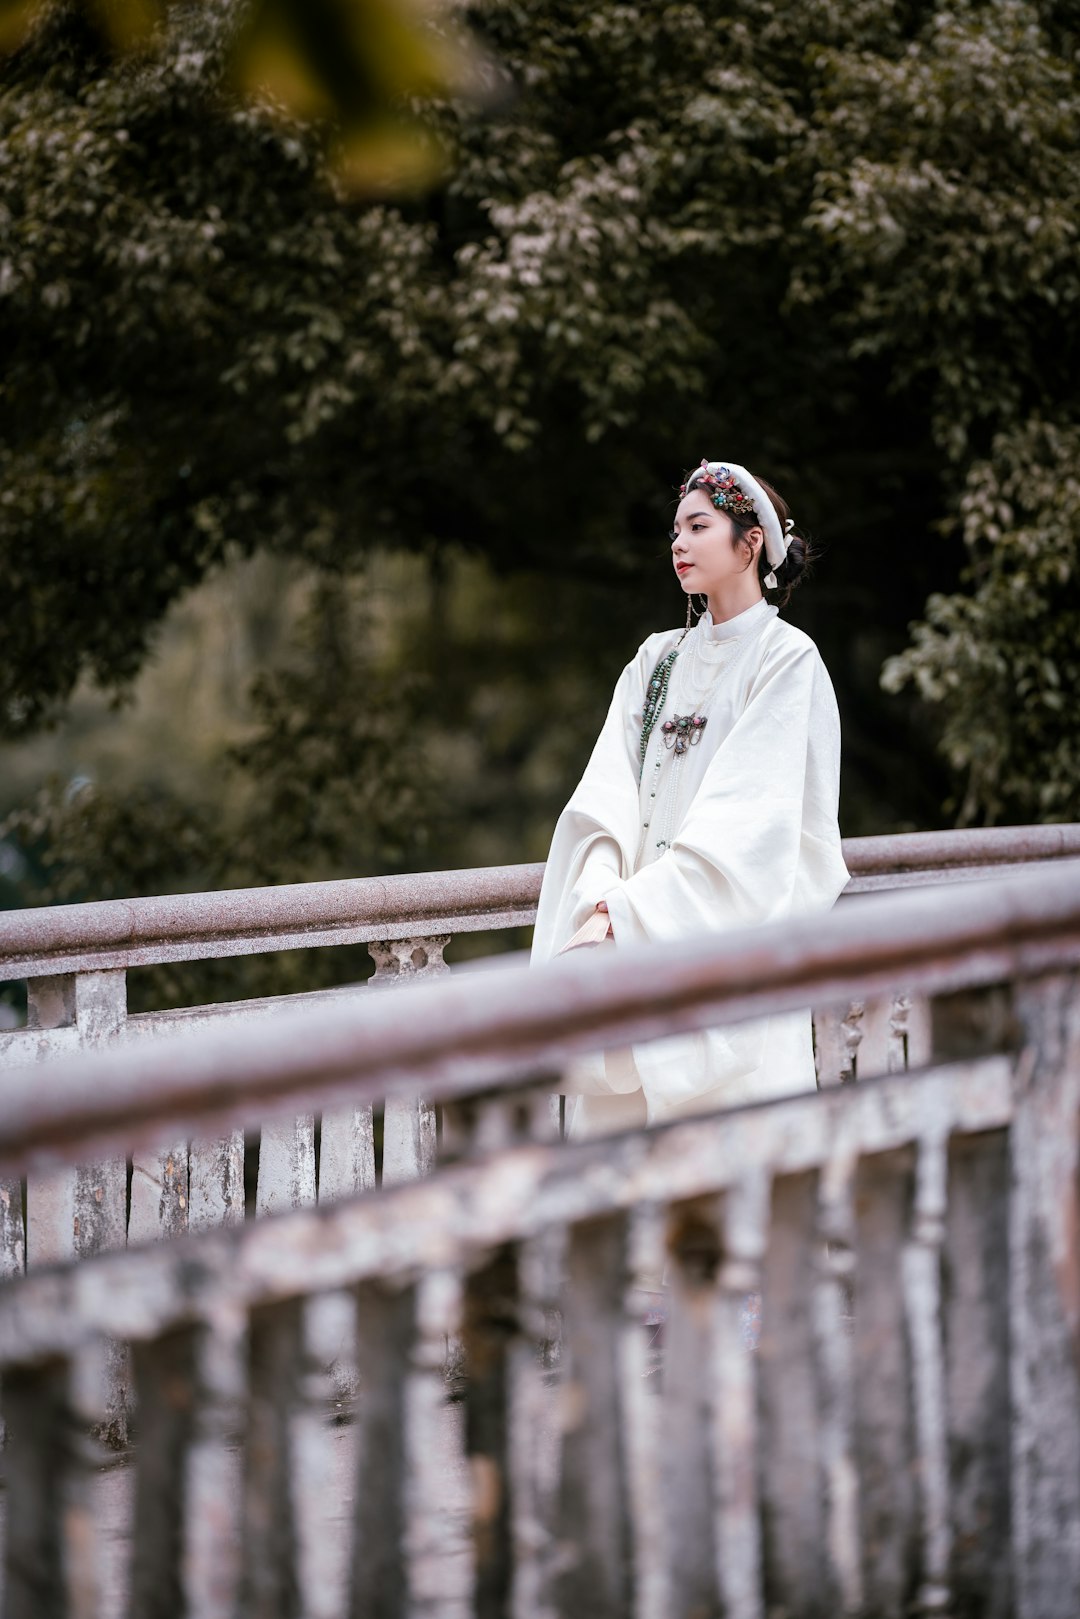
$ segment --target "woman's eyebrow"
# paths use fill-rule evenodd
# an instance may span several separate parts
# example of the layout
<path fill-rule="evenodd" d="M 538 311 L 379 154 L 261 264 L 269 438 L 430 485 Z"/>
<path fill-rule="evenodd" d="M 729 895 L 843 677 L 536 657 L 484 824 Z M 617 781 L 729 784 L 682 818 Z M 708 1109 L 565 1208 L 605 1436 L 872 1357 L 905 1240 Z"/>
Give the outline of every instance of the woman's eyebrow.
<path fill-rule="evenodd" d="M 689 522 L 701 518 L 710 516 L 706 510 L 687 514 L 685 521 Z M 678 528 L 678 520 L 676 520 L 675 527 Z"/>

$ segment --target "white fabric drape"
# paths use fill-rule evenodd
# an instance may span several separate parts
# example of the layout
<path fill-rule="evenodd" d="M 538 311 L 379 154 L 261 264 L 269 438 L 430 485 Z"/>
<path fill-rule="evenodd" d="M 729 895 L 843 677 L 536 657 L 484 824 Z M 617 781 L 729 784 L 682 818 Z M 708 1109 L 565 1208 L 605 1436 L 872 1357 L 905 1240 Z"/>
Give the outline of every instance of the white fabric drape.
<path fill-rule="evenodd" d="M 639 748 L 645 687 L 659 659 L 680 640 L 676 629 L 650 636 L 623 672 L 586 770 L 555 828 L 539 904 L 532 959 L 553 956 L 602 898 L 608 905 L 616 946 L 729 929 L 828 910 L 847 882 L 837 821 L 840 748 L 839 720 L 831 682 L 813 642 L 762 601 L 725 624 L 713 625 L 707 614 L 682 643 L 665 704 L 641 766 Z M 676 1037 L 582 1062 L 569 1084 L 580 1093 L 573 1133 L 810 1089 L 815 1082 L 809 1012 Z M 663 719 L 688 712 L 706 715 L 699 742 L 678 758 L 663 740 Z"/>

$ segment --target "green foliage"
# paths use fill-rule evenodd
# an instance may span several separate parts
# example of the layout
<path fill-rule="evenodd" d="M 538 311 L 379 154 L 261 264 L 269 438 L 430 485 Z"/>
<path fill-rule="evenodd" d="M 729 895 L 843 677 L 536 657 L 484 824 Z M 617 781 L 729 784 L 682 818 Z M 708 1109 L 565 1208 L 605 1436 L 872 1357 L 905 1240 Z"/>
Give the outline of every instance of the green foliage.
<path fill-rule="evenodd" d="M 405 678 L 369 653 L 368 614 L 364 602 L 337 579 L 323 579 L 312 588 L 287 665 L 255 682 L 250 702 L 252 725 L 243 741 L 224 747 L 211 768 L 220 781 L 200 781 L 205 797 L 154 781 L 125 787 L 83 780 L 48 780 L 30 802 L 0 821 L 0 839 L 23 851 L 30 864 L 18 898 L 52 904 L 382 873 L 421 862 L 436 810 L 436 793 L 422 721 L 423 674 Z M 361 951 L 329 951 L 157 969 L 133 979 L 131 1006 L 180 1004 L 310 987 L 312 980 L 333 983 L 363 976 L 369 963 Z M 222 792 L 220 777 L 236 790 Z"/>
<path fill-rule="evenodd" d="M 192 8 L 177 20 L 169 53 L 108 72 L 62 12 L 11 65 L 0 109 L 0 341 L 9 360 L 0 390 L 0 550 L 6 581 L 6 656 L 0 683 L 0 712 L 15 735 L 41 722 L 86 671 L 107 685 L 128 681 L 146 655 L 150 635 L 169 604 L 222 558 L 229 542 L 251 551 L 270 534 L 281 548 L 318 554 L 350 525 L 335 507 L 349 480 L 324 479 L 311 445 L 323 417 L 351 406 L 374 414 L 392 381 L 401 403 L 383 406 L 391 423 L 416 395 L 409 376 L 423 370 L 431 343 L 416 332 L 415 311 L 395 323 L 393 303 L 412 304 L 403 284 L 425 245 L 425 231 L 396 213 L 345 207 L 330 192 L 307 134 L 220 95 L 226 37 L 213 12 Z M 338 376 L 325 371 L 328 353 L 341 363 Z"/>
<path fill-rule="evenodd" d="M 31 734 L 88 678 L 121 690 L 143 664 L 165 612 L 229 554 L 272 549 L 331 578 L 358 579 L 372 554 L 390 549 L 427 568 L 458 548 L 483 558 L 494 579 L 555 577 L 560 608 L 525 628 L 543 593 L 523 596 L 508 639 L 471 626 L 375 656 L 370 622 L 334 631 L 332 590 L 295 662 L 262 677 L 256 733 L 233 759 L 250 820 L 229 822 L 221 880 L 272 880 L 409 863 L 511 858 L 574 777 L 604 692 L 636 637 L 681 615 L 677 588 L 661 599 L 670 500 L 682 471 L 707 452 L 749 462 L 779 484 L 827 552 L 796 615 L 819 642 L 838 686 L 845 729 L 846 830 L 927 823 L 945 796 L 920 703 L 940 715 L 948 761 L 963 777 L 965 819 L 1065 815 L 1076 780 L 1074 571 L 1054 581 L 1053 566 L 1074 555 L 1077 364 L 1080 79 L 1075 13 L 1060 0 L 812 0 L 800 7 L 736 0 L 719 16 L 702 4 L 494 0 L 466 14 L 516 90 L 493 108 L 454 98 L 425 105 L 423 126 L 454 155 L 449 184 L 423 200 L 356 202 L 334 179 L 321 130 L 238 99 L 228 69 L 241 0 L 173 9 L 159 50 L 116 64 L 71 8 L 58 6 L 0 78 L 0 557 L 6 589 L 0 721 L 9 736 Z M 877 691 L 877 672 L 890 654 L 889 688 L 913 687 L 902 703 Z M 432 793 L 417 773 L 425 759 L 453 785 Z M 906 627 L 933 598 L 906 654 Z"/>
<path fill-rule="evenodd" d="M 1033 419 L 1020 430 L 997 437 L 990 457 L 971 466 L 961 501 L 963 532 L 971 557 L 964 593 L 930 596 L 925 621 L 915 626 L 912 646 L 885 665 L 884 682 L 891 691 L 910 681 L 942 714 L 942 745 L 965 786 L 961 820 L 1056 821 L 1075 819 L 1080 771 L 1080 736 L 1075 717 L 1080 707 L 1080 426 L 1059 427 Z"/>
<path fill-rule="evenodd" d="M 0 836 L 14 840 L 35 862 L 34 887 L 42 903 L 64 904 L 92 897 L 104 900 L 163 892 L 201 891 L 216 887 L 229 858 L 211 814 L 169 791 L 144 784 L 120 796 L 99 792 L 90 781 L 64 782 L 54 776 L 45 782 L 31 802 L 0 821 Z"/>
<path fill-rule="evenodd" d="M 244 566 L 199 593 L 141 682 L 135 719 L 141 755 L 118 756 L 115 738 L 76 732 L 58 737 L 57 763 L 85 772 L 69 786 L 58 776 L 0 823 L 0 850 L 22 850 L 27 870 L 12 879 L 11 903 L 26 904 L 369 875 L 441 864 L 454 867 L 542 857 L 567 785 L 600 725 L 608 694 L 596 687 L 593 640 L 603 593 L 549 577 L 497 582 L 479 564 L 448 556 L 434 575 L 409 558 L 376 557 L 360 580 L 326 576 L 291 581 L 292 629 L 273 646 L 273 673 L 255 681 L 242 713 L 207 747 L 205 717 L 230 706 L 212 684 L 232 678 L 220 660 L 222 633 L 249 643 L 252 623 L 266 615 L 265 593 L 289 571 Z M 370 968 L 360 949 L 259 956 L 146 970 L 132 975 L 129 998 L 134 1009 L 295 990 L 358 979 Z M 218 673 L 193 690 L 192 645 Z M 558 623 L 567 645 L 553 662 L 549 627 Z M 156 718 L 166 730 L 160 751 L 145 740 Z M 467 937 L 455 947 L 460 954 L 484 942 Z M 256 598 L 250 607 L 236 603 L 242 591 Z M 171 769 L 174 752 L 188 768 Z"/>
<path fill-rule="evenodd" d="M 363 650 L 368 641 L 363 603 L 351 599 L 341 579 L 327 578 L 315 590 L 301 634 L 298 659 L 256 679 L 250 696 L 258 730 L 229 751 L 228 760 L 251 784 L 232 845 L 234 884 L 285 882 L 392 870 L 423 857 L 435 808 L 435 788 L 423 710 L 428 684 L 420 674 L 374 665 Z"/>
<path fill-rule="evenodd" d="M 941 7 L 930 11 L 924 25 L 894 58 L 830 48 L 814 56 L 820 91 L 818 171 L 807 226 L 821 243 L 811 270 L 799 273 L 792 294 L 810 308 L 831 294 L 845 304 L 838 314 L 855 354 L 888 354 L 892 389 L 925 389 L 937 445 L 956 463 L 987 443 L 987 433 L 1073 393 L 1080 291 L 1080 173 L 1074 158 L 1080 133 L 1080 87 L 1075 58 L 1049 27 L 1054 8 L 1015 0 L 984 6 Z"/>
<path fill-rule="evenodd" d="M 457 94 L 486 99 L 494 75 L 442 7 L 425 0 L 242 0 L 202 0 L 203 8 L 217 14 L 214 35 L 223 52 L 228 84 L 256 101 L 306 121 L 319 131 L 337 183 L 347 192 L 364 195 L 403 192 L 432 183 L 443 171 L 446 153 L 409 107 L 409 99 Z M 106 54 L 152 58 L 169 34 L 176 38 L 178 3 L 167 0 L 67 0 L 66 11 Z M 0 0 L 0 53 L 18 50 L 48 31 L 63 0 Z"/>

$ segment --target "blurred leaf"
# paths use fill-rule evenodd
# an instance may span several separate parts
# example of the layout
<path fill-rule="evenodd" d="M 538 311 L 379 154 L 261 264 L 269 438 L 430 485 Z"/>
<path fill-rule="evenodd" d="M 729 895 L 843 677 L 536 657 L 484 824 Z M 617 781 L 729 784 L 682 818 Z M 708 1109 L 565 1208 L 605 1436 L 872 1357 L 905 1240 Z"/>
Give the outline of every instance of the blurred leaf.
<path fill-rule="evenodd" d="M 0 0 L 0 52 L 10 52 L 22 45 L 29 35 L 36 19 L 41 10 L 41 0 Z"/>
<path fill-rule="evenodd" d="M 165 14 L 165 0 L 79 0 L 79 9 L 93 30 L 107 47 L 121 53 L 140 49 L 151 41 Z M 35 26 L 55 5 L 55 0 L 0 0 L 0 54 L 17 49 L 29 38 Z"/>
<path fill-rule="evenodd" d="M 446 31 L 450 15 L 441 0 L 248 0 L 234 46 L 234 70 L 238 83 L 248 92 L 268 94 L 298 117 L 335 115 L 345 126 L 364 118 L 389 99 L 409 96 L 432 97 L 478 89 L 476 63 L 462 36 Z"/>
<path fill-rule="evenodd" d="M 96 24 L 107 44 L 114 50 L 121 53 L 136 50 L 148 44 L 165 16 L 165 0 L 86 0 L 88 14 Z"/>
<path fill-rule="evenodd" d="M 488 73 L 476 48 L 444 0 L 235 0 L 226 7 L 232 36 L 227 77 L 235 89 L 284 113 L 288 118 L 325 126 L 341 184 L 359 195 L 417 192 L 431 185 L 446 169 L 447 153 L 438 139 L 416 116 L 415 102 L 453 96 L 485 97 Z M 167 15 L 165 0 L 68 0 L 74 14 L 81 15 L 108 49 L 121 55 L 143 48 L 155 37 Z M 0 55 L 26 43 L 36 23 L 50 13 L 52 0 L 0 0 Z"/>

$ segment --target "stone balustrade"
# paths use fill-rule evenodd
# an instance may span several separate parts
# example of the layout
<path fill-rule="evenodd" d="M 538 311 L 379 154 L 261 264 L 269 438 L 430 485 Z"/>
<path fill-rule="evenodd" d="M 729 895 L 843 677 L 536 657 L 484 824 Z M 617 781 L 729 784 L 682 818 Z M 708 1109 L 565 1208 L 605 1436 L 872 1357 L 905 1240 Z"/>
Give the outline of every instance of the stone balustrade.
<path fill-rule="evenodd" d="M 448 973 L 444 952 L 454 935 L 518 928 L 533 921 L 543 867 L 528 865 L 82 904 L 0 914 L 0 979 L 27 981 L 27 1027 L 0 1033 L 0 1071 L 74 1052 L 120 1047 L 222 1029 L 253 1031 L 269 1020 L 305 1007 L 324 1010 L 381 988 Z M 443 1121 L 429 1100 L 389 1098 L 265 1125 L 252 1132 L 178 1139 L 155 1150 L 35 1175 L 0 1187 L 0 1276 L 138 1241 L 227 1225 L 245 1218 L 245 1168 L 257 1215 L 306 1206 L 429 1172 Z M 359 942 L 366 944 L 377 968 L 366 986 L 127 1015 L 126 976 L 129 969 L 182 961 Z M 1080 825 L 914 834 L 847 840 L 844 849 L 852 879 L 843 901 L 877 890 L 955 883 L 1080 854 Z M 874 1000 L 814 1009 L 819 1082 L 823 1087 L 920 1066 L 927 1058 L 929 1033 L 925 1003 L 898 984 Z M 245 1156 L 258 1153 L 255 1177 Z"/>
<path fill-rule="evenodd" d="M 6 1614 L 101 1615 L 98 1430 L 106 1418 L 110 1341 L 131 1351 L 137 1414 L 126 1611 L 230 1619 L 237 1613 L 567 1619 L 724 1613 L 729 1616 L 959 1614 L 1074 1619 L 1080 1595 L 1080 991 L 1080 861 L 970 886 L 871 896 L 821 919 L 442 982 L 289 1011 L 257 1025 L 208 1028 L 188 1040 L 106 1047 L 12 1071 L 0 1099 L 0 1175 L 27 1177 L 83 1157 L 120 1162 L 153 1139 L 195 1139 L 254 1124 L 423 1095 L 454 1118 L 475 1107 L 502 1124 L 484 1143 L 467 1127 L 428 1176 L 326 1205 L 106 1254 L 6 1282 L 0 1290 L 0 1396 L 7 1434 Z M 538 1139 L 534 1099 L 582 1052 L 810 1005 L 874 1005 L 899 981 L 927 1004 L 927 1067 L 591 1143 Z M 333 1485 L 337 1409 L 323 1361 L 323 1303 L 346 1298 L 359 1377 L 344 1486 Z M 446 1340 L 461 1343 L 463 1422 L 446 1426 Z M 643 1300 L 665 1277 L 666 1319 L 660 1364 L 643 1326 Z M 439 1509 L 468 1466 L 455 1540 Z"/>

